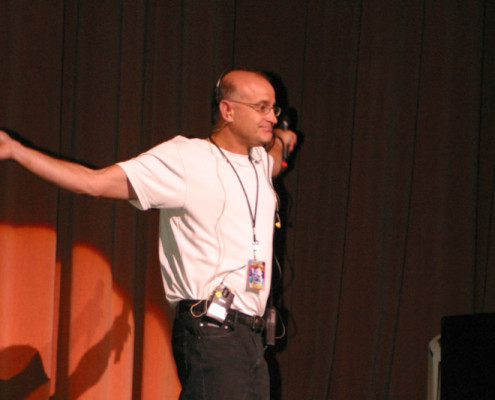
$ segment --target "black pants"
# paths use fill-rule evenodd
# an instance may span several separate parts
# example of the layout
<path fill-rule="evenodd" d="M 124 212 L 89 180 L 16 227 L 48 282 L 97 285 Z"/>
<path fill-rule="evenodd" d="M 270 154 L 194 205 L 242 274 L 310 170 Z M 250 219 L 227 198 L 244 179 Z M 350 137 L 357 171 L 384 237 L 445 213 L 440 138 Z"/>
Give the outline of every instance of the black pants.
<path fill-rule="evenodd" d="M 269 400 L 269 377 L 268 370 L 264 357 L 264 352 L 261 334 L 253 331 L 249 326 L 238 323 L 231 327 L 209 323 L 203 318 L 195 318 L 189 313 L 178 313 L 173 325 L 172 340 L 173 352 L 182 389 L 179 400 Z"/>

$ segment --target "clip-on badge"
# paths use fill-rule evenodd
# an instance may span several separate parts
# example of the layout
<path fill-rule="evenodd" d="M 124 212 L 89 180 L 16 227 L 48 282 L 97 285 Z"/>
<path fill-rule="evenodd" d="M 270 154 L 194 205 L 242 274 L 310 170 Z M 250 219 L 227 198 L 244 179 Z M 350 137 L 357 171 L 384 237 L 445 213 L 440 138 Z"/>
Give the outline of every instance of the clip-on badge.
<path fill-rule="evenodd" d="M 208 306 L 207 316 L 220 322 L 221 323 L 225 322 L 226 317 L 234 298 L 234 294 L 225 286 L 221 283 L 215 290 L 212 296 L 210 305 Z"/>

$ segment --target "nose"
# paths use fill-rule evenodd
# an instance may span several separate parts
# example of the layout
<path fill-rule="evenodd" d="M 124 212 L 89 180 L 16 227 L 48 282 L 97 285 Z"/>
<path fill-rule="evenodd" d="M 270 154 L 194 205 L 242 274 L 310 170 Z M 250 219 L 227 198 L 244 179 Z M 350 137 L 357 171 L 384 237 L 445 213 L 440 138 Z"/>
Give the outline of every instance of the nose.
<path fill-rule="evenodd" d="M 273 123 L 274 126 L 278 121 L 278 118 L 276 117 L 274 109 L 272 108 L 268 114 L 268 117 L 270 121 L 271 122 Z"/>

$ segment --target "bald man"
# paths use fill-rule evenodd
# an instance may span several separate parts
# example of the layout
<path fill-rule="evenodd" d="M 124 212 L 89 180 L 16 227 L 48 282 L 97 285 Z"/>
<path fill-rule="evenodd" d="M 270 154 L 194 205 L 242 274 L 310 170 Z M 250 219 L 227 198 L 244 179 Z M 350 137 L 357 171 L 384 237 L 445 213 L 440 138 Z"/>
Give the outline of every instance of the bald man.
<path fill-rule="evenodd" d="M 176 310 L 172 339 L 173 351 L 182 388 L 180 399 L 269 399 L 269 380 L 262 339 L 265 308 L 270 290 L 272 262 L 272 243 L 277 197 L 272 185 L 272 178 L 281 172 L 283 151 L 292 152 L 298 138 L 293 131 L 273 129 L 281 110 L 276 106 L 275 90 L 266 77 L 257 71 L 233 70 L 221 78 L 216 87 L 215 120 L 208 139 L 193 139 L 177 136 L 129 160 L 96 170 L 74 163 L 54 158 L 22 145 L 0 130 L 0 159 L 12 159 L 39 176 L 65 189 L 94 196 L 128 200 L 141 210 L 160 209 L 160 238 L 159 255 L 166 298 Z"/>

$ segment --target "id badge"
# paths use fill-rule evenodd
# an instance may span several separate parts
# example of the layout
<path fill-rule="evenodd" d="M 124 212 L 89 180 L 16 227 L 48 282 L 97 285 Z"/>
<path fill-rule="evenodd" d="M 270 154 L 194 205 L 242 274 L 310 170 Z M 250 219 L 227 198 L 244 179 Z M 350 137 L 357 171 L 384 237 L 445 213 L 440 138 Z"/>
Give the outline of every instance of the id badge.
<path fill-rule="evenodd" d="M 265 262 L 263 261 L 255 260 L 251 259 L 253 260 L 249 260 L 248 267 L 248 286 L 250 289 L 263 290 L 265 285 Z"/>

